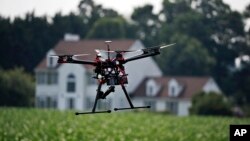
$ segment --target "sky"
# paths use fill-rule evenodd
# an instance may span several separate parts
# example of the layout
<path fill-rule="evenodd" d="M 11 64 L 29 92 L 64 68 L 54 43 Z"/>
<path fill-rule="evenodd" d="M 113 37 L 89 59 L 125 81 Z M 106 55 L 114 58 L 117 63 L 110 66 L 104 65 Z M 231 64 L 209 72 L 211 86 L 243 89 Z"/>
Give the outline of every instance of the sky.
<path fill-rule="evenodd" d="M 77 9 L 77 5 L 78 5 L 80 0 L 0 0 L 0 15 L 6 17 L 24 16 L 27 12 L 35 11 L 35 15 L 42 16 L 42 15 L 53 16 L 56 12 L 61 11 L 63 15 L 73 11 L 74 13 Z M 111 8 L 117 11 L 121 14 L 125 16 L 130 16 L 134 8 L 137 7 L 142 6 L 146 4 L 150 4 L 154 5 L 154 12 L 158 12 L 161 8 L 161 6 L 162 0 L 109 0 L 93 0 L 96 2 L 95 3 L 103 5 L 103 7 L 107 8 Z M 250 2 L 249 0 L 223 0 L 224 2 L 229 4 L 233 10 L 237 10 L 241 13 L 244 9 Z"/>

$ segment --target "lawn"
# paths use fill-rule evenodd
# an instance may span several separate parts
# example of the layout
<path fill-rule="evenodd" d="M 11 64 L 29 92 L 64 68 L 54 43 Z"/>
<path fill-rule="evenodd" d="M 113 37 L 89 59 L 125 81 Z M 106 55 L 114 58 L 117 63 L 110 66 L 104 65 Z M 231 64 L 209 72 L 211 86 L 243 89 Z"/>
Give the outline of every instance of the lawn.
<path fill-rule="evenodd" d="M 75 116 L 73 111 L 65 111 L 34 109 L 1 108 L 0 109 L 0 141 L 102 141 L 106 140 L 111 141 L 186 141 L 228 141 L 229 133 L 229 124 L 250 124 L 250 119 L 242 119 L 226 117 L 201 117 L 197 116 L 183 117 L 179 117 L 161 114 L 157 114 L 144 112 L 120 112 L 108 114 L 83 115 L 79 116 Z"/>

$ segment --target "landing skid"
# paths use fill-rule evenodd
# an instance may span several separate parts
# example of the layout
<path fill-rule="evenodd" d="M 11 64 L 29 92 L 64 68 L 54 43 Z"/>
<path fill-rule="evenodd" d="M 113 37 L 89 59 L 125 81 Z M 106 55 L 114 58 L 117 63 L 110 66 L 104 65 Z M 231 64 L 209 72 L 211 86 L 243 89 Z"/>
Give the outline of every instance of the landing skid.
<path fill-rule="evenodd" d="M 102 111 L 88 112 L 84 112 L 80 113 L 76 112 L 75 115 L 86 114 L 92 114 L 105 113 L 111 113 L 111 110 L 106 110 L 108 111 Z"/>
<path fill-rule="evenodd" d="M 108 111 L 102 111 L 88 112 L 80 112 L 82 113 L 76 112 L 75 115 L 88 114 L 93 114 L 106 113 L 111 113 L 111 110 L 106 110 Z M 125 108 L 114 108 L 114 111 L 125 110 L 136 109 L 149 108 L 151 107 L 149 106 L 144 106 L 142 107 Z"/>
<path fill-rule="evenodd" d="M 123 108 L 114 108 L 114 111 L 125 110 L 136 109 L 149 108 L 151 107 L 149 106 L 145 106 L 141 107 L 137 107 Z"/>

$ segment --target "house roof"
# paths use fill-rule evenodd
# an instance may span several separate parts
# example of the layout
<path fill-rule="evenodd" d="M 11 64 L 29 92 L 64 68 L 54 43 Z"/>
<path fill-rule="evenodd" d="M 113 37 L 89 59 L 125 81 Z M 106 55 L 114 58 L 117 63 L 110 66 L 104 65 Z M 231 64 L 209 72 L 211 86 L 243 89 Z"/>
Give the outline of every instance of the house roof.
<path fill-rule="evenodd" d="M 175 79 L 178 83 L 180 85 L 184 88 L 182 90 L 180 93 L 177 98 L 190 98 L 195 94 L 201 91 L 204 86 L 208 81 L 211 78 L 209 77 L 192 77 L 186 76 L 172 77 L 168 76 L 166 77 L 151 77 L 145 78 L 133 93 L 132 96 L 135 97 L 147 97 L 146 92 L 146 85 L 147 81 L 151 79 L 155 81 L 157 85 L 161 86 L 160 87 L 160 91 L 159 89 L 158 93 L 153 97 L 164 98 L 170 97 L 168 91 L 168 83 L 171 79 Z"/>
<path fill-rule="evenodd" d="M 87 40 L 73 41 L 69 41 L 61 40 L 63 41 L 59 41 L 53 49 L 57 55 L 66 54 L 90 54 L 90 55 L 79 58 L 80 59 L 94 60 L 96 55 L 95 49 L 99 49 L 106 50 L 107 48 L 107 46 L 105 44 L 105 40 Z M 123 39 L 125 40 L 115 40 L 110 43 L 110 46 L 111 50 L 127 50 L 133 45 L 136 40 L 127 40 Z M 47 68 L 47 66 L 46 55 L 41 62 L 40 62 L 36 68 L 37 69 L 43 69 Z"/>

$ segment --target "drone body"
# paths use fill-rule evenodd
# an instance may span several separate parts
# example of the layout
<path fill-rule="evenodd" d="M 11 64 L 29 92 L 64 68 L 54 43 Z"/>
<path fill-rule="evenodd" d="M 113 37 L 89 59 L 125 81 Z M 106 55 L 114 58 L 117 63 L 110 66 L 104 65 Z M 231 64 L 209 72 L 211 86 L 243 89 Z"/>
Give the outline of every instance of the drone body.
<path fill-rule="evenodd" d="M 115 91 L 115 85 L 120 85 L 129 103 L 130 107 L 126 108 L 114 108 L 115 111 L 120 110 L 132 109 L 145 108 L 150 108 L 150 106 L 136 107 L 133 105 L 124 85 L 129 83 L 128 82 L 128 77 L 127 79 L 128 74 L 126 74 L 125 67 L 124 65 L 128 62 L 140 59 L 147 57 L 156 55 L 160 54 L 160 49 L 174 45 L 174 44 L 167 45 L 163 46 L 132 51 L 122 50 L 110 51 L 110 49 L 109 45 L 112 41 L 106 41 L 107 46 L 107 50 L 95 50 L 97 54 L 94 60 L 95 61 L 85 60 L 79 60 L 74 58 L 74 57 L 87 55 L 88 54 L 66 55 L 55 55 L 51 57 L 58 57 L 58 63 L 69 63 L 82 64 L 91 65 L 95 67 L 94 71 L 95 75 L 93 78 L 98 80 L 98 85 L 97 92 L 93 108 L 91 112 L 77 113 L 76 114 L 76 115 L 83 114 L 104 113 L 110 113 L 111 111 L 112 110 L 102 111 L 96 111 L 96 107 L 97 103 L 98 100 L 105 99 L 110 93 Z M 143 52 L 139 55 L 138 55 L 128 58 L 124 58 L 124 53 L 128 53 L 130 52 Z M 106 83 L 109 87 L 104 93 L 101 89 L 102 85 Z M 107 53 L 107 59 L 103 58 L 102 52 L 103 53 Z M 110 57 L 110 54 L 112 54 L 112 57 Z"/>

